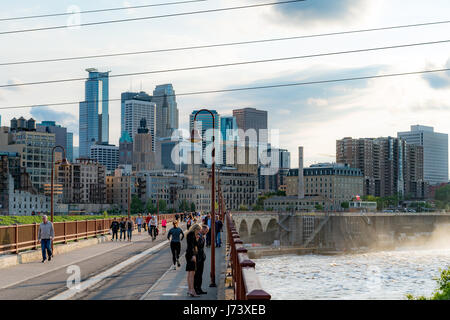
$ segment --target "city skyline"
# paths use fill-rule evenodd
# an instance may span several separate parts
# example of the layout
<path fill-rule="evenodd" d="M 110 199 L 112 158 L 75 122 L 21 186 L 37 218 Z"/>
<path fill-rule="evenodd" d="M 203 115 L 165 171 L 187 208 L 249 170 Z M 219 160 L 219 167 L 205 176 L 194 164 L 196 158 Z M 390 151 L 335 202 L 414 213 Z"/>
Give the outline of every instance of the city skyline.
<path fill-rule="evenodd" d="M 422 75 L 373 80 L 234 93 L 177 97 L 180 128 L 188 129 L 189 113 L 205 105 L 223 115 L 231 115 L 234 108 L 254 107 L 269 112 L 269 128 L 280 129 L 280 147 L 288 149 L 294 159 L 297 155 L 297 145 L 305 145 L 305 165 L 333 161 L 335 140 L 346 136 L 359 137 L 395 136 L 415 124 L 433 126 L 437 132 L 448 132 L 450 107 L 447 98 L 450 80 L 447 74 Z M 218 17 L 213 14 L 198 16 L 195 20 L 179 17 L 174 24 L 167 20 L 153 20 L 155 29 L 140 28 L 147 38 L 161 40 L 150 44 L 138 40 L 143 37 L 127 33 L 128 28 L 144 27 L 147 22 L 135 22 L 122 26 L 110 25 L 108 29 L 84 28 L 29 34 L 26 52 L 29 58 L 38 54 L 53 57 L 99 53 L 94 49 L 101 45 L 111 52 L 120 52 L 124 45 L 129 51 L 172 47 L 175 43 L 180 46 L 318 33 L 443 20 L 448 3 L 440 0 L 433 8 L 419 1 L 411 1 L 406 8 L 397 2 L 377 1 L 345 1 L 324 9 L 322 0 L 311 3 L 253 9 L 254 11 L 231 12 Z M 151 92 L 157 84 L 172 83 L 177 93 L 200 90 L 368 75 L 443 67 L 447 64 L 446 44 L 300 60 L 260 65 L 197 71 L 158 74 L 154 76 L 128 77 L 110 79 L 110 98 L 117 98 L 127 90 Z M 5 72 L 0 75 L 3 83 L 17 83 L 46 78 L 54 79 L 83 74 L 85 68 L 94 66 L 117 73 L 216 63 L 335 51 L 438 40 L 450 27 L 446 24 L 407 30 L 386 31 L 312 39 L 289 41 L 251 47 L 234 47 L 155 55 L 139 55 L 130 59 L 126 57 L 58 63 L 58 67 L 42 72 L 48 64 L 31 65 L 25 69 L 20 66 L 3 66 Z M 58 84 L 0 89 L 1 106 L 83 100 L 83 83 L 79 82 L 72 85 Z M 63 115 L 64 121 L 60 123 L 74 133 L 74 146 L 78 146 L 78 132 L 70 129 L 74 119 L 78 119 L 77 107 L 42 108 L 40 120 L 56 120 Z M 27 14 L 27 10 L 35 12 L 61 11 L 71 4 L 67 0 L 41 8 L 26 2 L 21 5 L 29 5 L 26 10 L 13 3 L 7 6 L 11 15 Z M 109 106 L 110 121 L 110 142 L 117 145 L 120 137 L 120 102 L 111 102 Z M 153 8 L 155 14 L 225 6 L 226 0 L 208 3 L 183 5 L 178 8 Z M 13 61 L 22 50 L 21 35 L 7 40 L 14 44 L 5 59 Z M 53 33 L 62 41 L 58 51 L 47 51 L 52 47 L 46 38 Z M 15 110 L 0 110 L 4 124 L 14 116 Z M 148 14 L 148 10 L 126 10 L 128 16 L 135 17 Z M 22 114 L 26 117 L 38 113 L 40 108 L 24 109 Z M 214 20 L 215 28 L 198 30 L 198 26 Z M 80 8 L 87 10 L 91 5 L 87 2 L 79 2 Z M 20 28 L 12 22 L 3 22 L 10 29 Z M 32 26 L 30 21 L 22 21 L 20 27 Z M 85 45 L 74 48 L 72 44 L 85 41 Z M 65 22 L 65 18 L 54 18 L 54 23 Z M 111 1 L 108 5 L 125 5 L 118 1 Z M 106 14 L 98 14 L 94 19 L 106 18 Z M 302 18 L 305 23 L 297 24 L 296 17 Z M 120 46 L 111 40 L 121 38 Z M 235 23 L 230 26 L 228 19 L 232 17 Z M 218 31 L 221 40 L 215 40 Z M 189 35 L 195 30 L 195 37 Z M 107 4 L 100 1 L 99 6 Z"/>

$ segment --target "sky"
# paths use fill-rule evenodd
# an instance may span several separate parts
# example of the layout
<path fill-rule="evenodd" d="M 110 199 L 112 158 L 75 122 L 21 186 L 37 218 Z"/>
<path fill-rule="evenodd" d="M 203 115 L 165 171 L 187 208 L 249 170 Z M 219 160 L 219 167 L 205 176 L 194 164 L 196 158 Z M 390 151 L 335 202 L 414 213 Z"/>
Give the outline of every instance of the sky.
<path fill-rule="evenodd" d="M 22 60 L 41 59 L 131 51 L 135 51 L 305 35 L 447 20 L 450 13 L 450 2 L 446 0 L 421 1 L 410 0 L 406 6 L 404 0 L 307 0 L 302 2 L 240 10 L 65 29 L 0 35 L 0 63 Z M 450 133 L 450 73 L 434 74 L 364 80 L 283 88 L 177 97 L 180 127 L 187 129 L 191 111 L 203 107 L 217 110 L 222 115 L 230 115 L 235 108 L 252 107 L 269 111 L 269 129 L 280 130 L 279 147 L 291 150 L 291 167 L 297 166 L 297 146 L 304 146 L 305 165 L 335 161 L 336 140 L 345 137 L 371 137 L 394 136 L 416 124 L 433 126 L 437 132 Z M 219 68 L 115 78 L 110 78 L 110 98 L 120 98 L 121 91 L 141 90 L 151 93 L 157 84 L 172 83 L 177 93 L 373 75 L 450 67 L 450 43 L 432 45 Z M 438 25 L 237 46 L 62 62 L 7 66 L 0 66 L 0 84 L 6 84 L 88 76 L 85 68 L 94 67 L 115 74 L 285 57 L 423 42 L 447 40 L 450 29 L 450 23 Z M 37 121 L 54 120 L 74 131 L 74 145 L 78 145 L 78 105 L 46 107 L 49 103 L 84 100 L 84 81 L 0 88 L 0 115 L 5 126 L 13 116 L 34 117 Z M 24 0 L 0 3 L 0 18 L 59 12 L 76 9 L 85 10 L 114 7 L 125 7 L 170 1 L 163 0 L 53 1 Z M 81 23 L 105 20 L 139 17 L 269 2 L 276 0 L 209 0 L 197 3 L 81 15 Z M 0 21 L 0 31 L 70 24 L 75 19 L 68 17 Z M 120 136 L 120 102 L 110 102 L 110 142 L 117 144 Z M 1 109 L 19 105 L 35 105 L 40 107 L 20 109 Z"/>

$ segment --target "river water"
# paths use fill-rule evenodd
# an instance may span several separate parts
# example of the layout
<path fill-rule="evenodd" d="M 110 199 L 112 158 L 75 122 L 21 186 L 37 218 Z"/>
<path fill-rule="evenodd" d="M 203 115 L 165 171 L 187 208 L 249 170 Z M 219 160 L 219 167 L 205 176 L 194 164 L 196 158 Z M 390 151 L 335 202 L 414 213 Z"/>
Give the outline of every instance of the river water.
<path fill-rule="evenodd" d="M 359 254 L 348 254 L 335 256 L 313 255 L 291 255 L 267 257 L 254 260 L 256 264 L 256 270 L 264 289 L 272 295 L 272 299 L 279 300 L 305 299 L 309 300 L 322 299 L 357 299 L 361 300 L 374 299 L 406 299 L 406 294 L 430 296 L 437 287 L 437 282 L 433 279 L 440 276 L 439 268 L 446 268 L 450 266 L 450 249 L 415 249 L 401 248 L 393 251 L 383 251 Z"/>

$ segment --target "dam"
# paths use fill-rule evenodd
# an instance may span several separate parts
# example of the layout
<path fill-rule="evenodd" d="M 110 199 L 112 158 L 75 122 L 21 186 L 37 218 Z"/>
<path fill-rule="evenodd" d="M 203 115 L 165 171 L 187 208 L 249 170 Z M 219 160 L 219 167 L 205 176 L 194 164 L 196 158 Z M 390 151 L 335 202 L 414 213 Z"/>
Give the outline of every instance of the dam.
<path fill-rule="evenodd" d="M 361 248 L 370 250 L 381 249 L 390 249 L 400 244 L 428 241 L 437 236 L 436 232 L 441 232 L 443 236 L 449 236 L 448 232 L 450 225 L 450 213 L 356 213 L 316 212 L 312 213 L 302 212 L 289 213 L 283 212 L 233 212 L 232 216 L 242 240 L 248 244 L 254 243 L 268 246 L 273 245 L 284 248 L 294 247 L 315 250 L 319 253 L 330 252 L 345 252 Z"/>

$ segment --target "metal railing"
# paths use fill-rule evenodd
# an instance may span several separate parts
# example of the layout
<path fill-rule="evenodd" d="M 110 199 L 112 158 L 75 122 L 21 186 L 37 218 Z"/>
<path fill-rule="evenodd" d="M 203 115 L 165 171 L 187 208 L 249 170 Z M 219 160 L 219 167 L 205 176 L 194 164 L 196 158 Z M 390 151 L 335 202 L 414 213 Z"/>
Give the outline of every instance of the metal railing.
<path fill-rule="evenodd" d="M 111 224 L 114 218 L 109 218 L 105 219 L 97 219 L 73 221 L 53 222 L 55 235 L 53 242 L 54 244 L 63 243 L 70 241 L 77 241 L 81 239 L 86 239 L 92 237 L 97 237 L 102 235 L 109 234 Z M 38 238 L 39 223 L 32 224 L 0 226 L 0 254 L 9 253 L 18 253 L 24 250 L 36 249 L 40 246 Z M 161 224 L 161 221 L 165 218 L 168 224 L 174 220 L 175 214 L 158 214 L 158 223 Z M 131 216 L 134 223 L 134 229 L 138 228 L 135 222 L 137 216 Z M 147 216 L 143 216 L 144 222 Z"/>
<path fill-rule="evenodd" d="M 263 290 L 255 269 L 255 263 L 251 260 L 249 258 L 247 254 L 247 250 L 244 246 L 242 240 L 241 240 L 231 216 L 230 212 L 226 212 L 227 239 L 230 247 L 230 258 L 232 282 L 234 289 L 234 300 L 270 300 L 272 296 Z"/>

